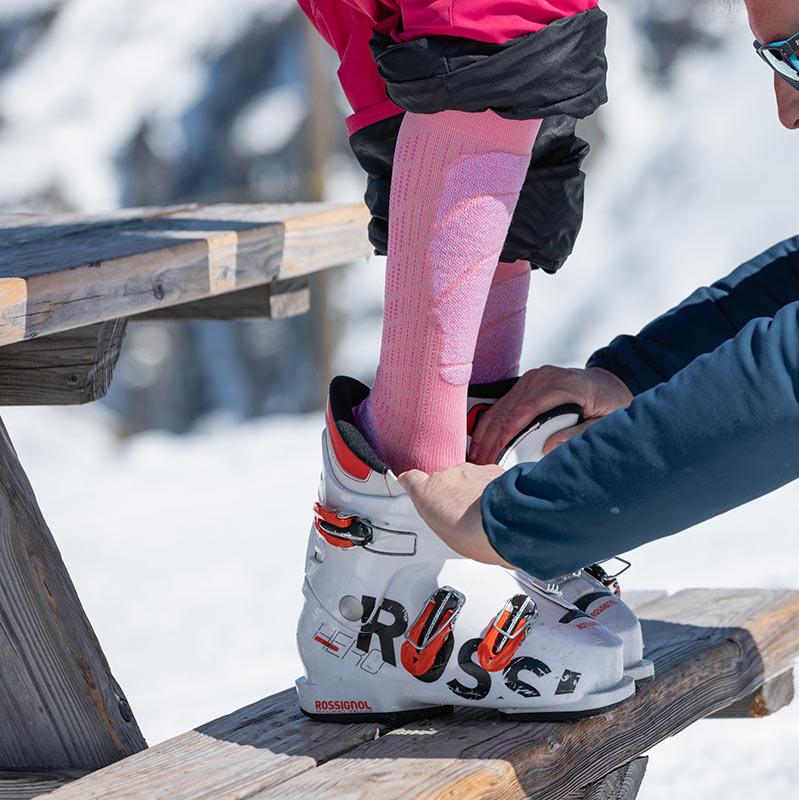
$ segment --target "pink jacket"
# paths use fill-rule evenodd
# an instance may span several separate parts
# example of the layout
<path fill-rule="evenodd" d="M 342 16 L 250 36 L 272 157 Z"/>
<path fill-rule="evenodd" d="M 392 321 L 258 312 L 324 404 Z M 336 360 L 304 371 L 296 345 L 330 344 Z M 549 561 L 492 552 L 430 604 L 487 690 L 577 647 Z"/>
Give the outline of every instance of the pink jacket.
<path fill-rule="evenodd" d="M 557 19 L 574 16 L 597 6 L 598 0 L 298 0 L 300 7 L 324 38 L 336 50 L 341 62 L 337 75 L 354 112 L 346 121 L 350 135 L 362 127 L 403 111 L 386 97 L 385 84 L 379 74 L 368 44 L 375 30 L 399 43 L 430 37 L 446 36 L 500 44 L 542 29 Z"/>

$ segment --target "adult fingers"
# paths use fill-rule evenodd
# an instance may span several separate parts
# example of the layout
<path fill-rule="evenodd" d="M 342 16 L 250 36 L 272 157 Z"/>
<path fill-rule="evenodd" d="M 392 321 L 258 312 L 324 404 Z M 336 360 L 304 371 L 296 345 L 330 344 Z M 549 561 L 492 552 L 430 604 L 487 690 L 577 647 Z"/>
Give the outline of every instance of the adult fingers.
<path fill-rule="evenodd" d="M 520 433 L 539 415 L 570 400 L 573 396 L 557 386 L 549 387 L 540 385 L 540 380 L 519 381 L 508 394 L 498 400 L 496 404 L 482 415 L 474 432 L 469 453 L 470 461 L 479 464 L 489 464 L 495 462 L 500 452 L 514 437 Z"/>
<path fill-rule="evenodd" d="M 500 398 L 481 415 L 473 432 L 468 455 L 469 461 L 476 464 L 488 464 L 495 460 L 490 458 L 492 451 L 501 449 L 500 441 L 508 415 L 512 413 L 515 407 L 525 402 L 527 395 L 526 387 L 530 381 L 527 373 L 511 388 L 507 394 Z"/>
<path fill-rule="evenodd" d="M 403 473 L 398 476 L 398 480 L 403 487 L 412 499 L 418 496 L 420 492 L 430 477 L 428 474 L 420 470 L 412 469 Z"/>

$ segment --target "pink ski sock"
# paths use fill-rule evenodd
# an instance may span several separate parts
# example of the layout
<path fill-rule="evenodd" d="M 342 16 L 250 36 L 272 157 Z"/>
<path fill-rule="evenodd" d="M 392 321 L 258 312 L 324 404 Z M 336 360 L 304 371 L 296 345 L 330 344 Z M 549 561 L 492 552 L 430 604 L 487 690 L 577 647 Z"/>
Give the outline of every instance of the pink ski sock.
<path fill-rule="evenodd" d="M 521 260 L 514 262 L 500 262 L 495 273 L 486 304 L 477 340 L 471 379 L 472 383 L 488 383 L 518 376 L 525 329 L 526 311 L 530 282 L 530 267 L 527 262 Z"/>
<path fill-rule="evenodd" d="M 397 473 L 413 468 L 437 471 L 464 461 L 466 441 L 466 397 L 477 335 L 493 276 L 527 170 L 540 120 L 507 120 L 491 112 L 471 113 L 447 111 L 429 115 L 405 114 L 397 139 L 390 196 L 390 219 L 383 333 L 380 361 L 371 395 L 356 411 L 361 428 L 385 462 Z"/>

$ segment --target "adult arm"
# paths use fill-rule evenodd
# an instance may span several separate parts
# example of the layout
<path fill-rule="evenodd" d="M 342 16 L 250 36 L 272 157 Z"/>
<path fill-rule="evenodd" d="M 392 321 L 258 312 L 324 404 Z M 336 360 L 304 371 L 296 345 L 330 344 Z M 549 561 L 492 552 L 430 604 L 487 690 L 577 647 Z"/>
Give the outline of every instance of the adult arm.
<path fill-rule="evenodd" d="M 694 360 L 666 382 L 637 396 L 629 407 L 609 415 L 538 462 L 518 466 L 492 482 L 485 490 L 481 503 L 483 526 L 490 542 L 504 560 L 547 579 L 676 532 L 759 497 L 799 477 L 799 301 L 782 308 L 773 318 L 755 319 L 717 349 Z M 689 358 L 687 346 L 681 352 Z"/>
<path fill-rule="evenodd" d="M 679 305 L 647 325 L 637 336 L 621 336 L 589 358 L 587 371 L 546 366 L 526 373 L 510 391 L 482 416 L 473 434 L 468 459 L 479 464 L 493 463 L 502 448 L 542 413 L 562 403 L 578 403 L 584 407 L 585 423 L 558 435 L 547 444 L 549 448 L 585 429 L 613 410 L 627 405 L 632 397 L 668 380 L 700 355 L 710 352 L 735 335 L 753 319 L 774 316 L 781 307 L 799 300 L 799 236 L 781 243 L 742 265 L 730 275 L 708 287 L 700 288 Z"/>
<path fill-rule="evenodd" d="M 667 312 L 649 324 L 636 336 L 620 335 L 608 346 L 599 350 L 589 359 L 588 366 L 602 368 L 618 375 L 635 396 L 668 380 L 699 356 L 712 351 L 739 332 L 753 319 L 773 316 L 785 305 L 799 300 L 799 236 L 780 243 L 741 266 L 728 276 L 708 287 L 701 287 L 675 308 Z"/>

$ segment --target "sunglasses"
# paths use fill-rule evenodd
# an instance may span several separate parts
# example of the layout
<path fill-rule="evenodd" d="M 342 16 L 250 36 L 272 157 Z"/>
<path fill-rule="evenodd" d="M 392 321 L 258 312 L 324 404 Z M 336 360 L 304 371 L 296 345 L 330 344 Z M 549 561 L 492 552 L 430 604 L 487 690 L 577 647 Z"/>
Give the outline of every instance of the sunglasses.
<path fill-rule="evenodd" d="M 762 45 L 756 40 L 754 46 L 759 56 L 781 77 L 792 86 L 799 90 L 799 32 L 787 40 Z"/>

